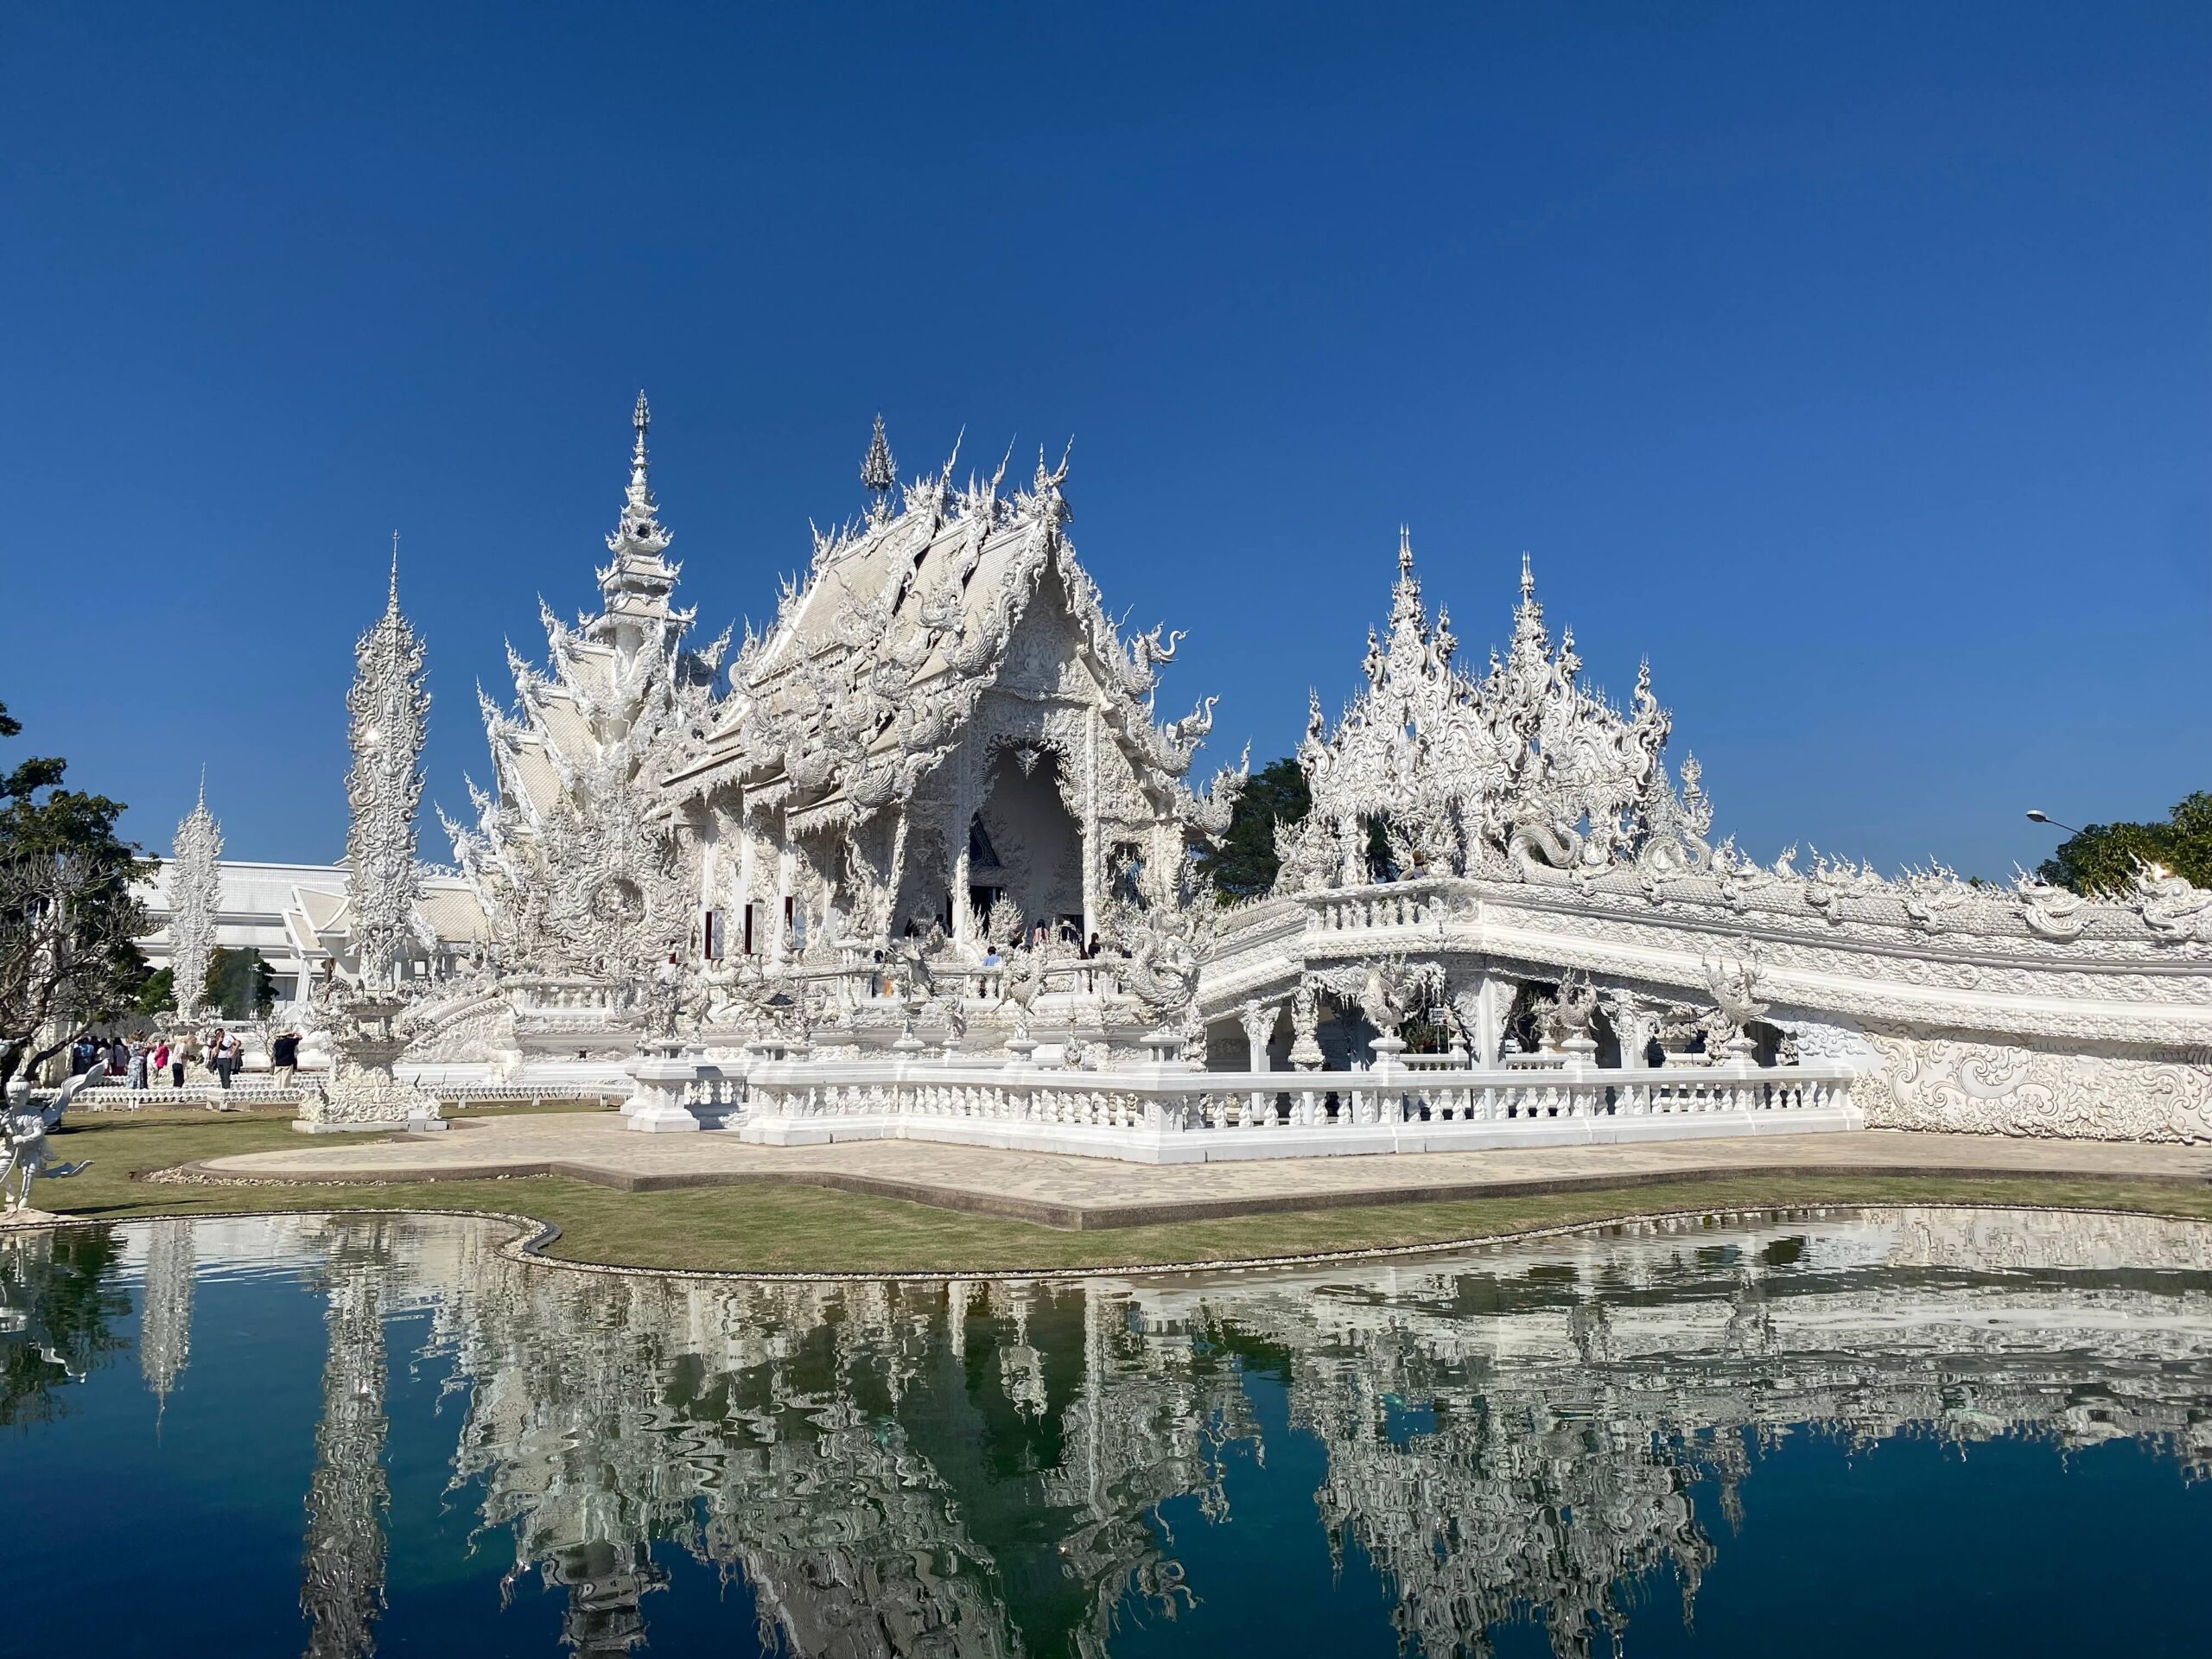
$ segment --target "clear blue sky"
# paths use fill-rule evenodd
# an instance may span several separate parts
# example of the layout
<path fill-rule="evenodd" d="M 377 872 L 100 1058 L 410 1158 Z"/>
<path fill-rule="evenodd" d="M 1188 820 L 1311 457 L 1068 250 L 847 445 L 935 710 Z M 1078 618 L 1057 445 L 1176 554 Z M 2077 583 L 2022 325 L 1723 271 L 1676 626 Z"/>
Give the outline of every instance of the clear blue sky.
<path fill-rule="evenodd" d="M 777 575 L 805 562 L 808 525 L 858 510 L 857 461 L 880 408 L 906 472 L 939 465 L 961 426 L 978 464 L 1075 436 L 1073 534 L 1114 608 L 1192 627 L 1161 712 L 1221 692 L 1214 752 L 1287 753 L 1316 684 L 1332 711 L 1352 688 L 1402 521 L 1471 654 L 1503 636 L 1522 550 L 1596 677 L 1624 693 L 1644 652 L 1731 829 L 1763 857 L 1801 842 L 1893 864 L 1932 855 L 1992 874 L 2049 850 L 2024 806 L 2073 822 L 2155 814 L 2212 777 L 2212 7 L 2113 5 L 1312 7 L 20 6 L 16 7 L 0 41 L 0 481 L 9 505 L 1 696 L 79 783 L 130 802 L 130 831 L 163 850 L 204 761 L 232 855 L 329 860 L 343 849 L 343 696 L 353 639 L 380 607 L 390 531 L 403 530 L 403 588 L 434 671 L 430 793 L 453 808 L 486 769 L 472 684 L 507 696 L 501 639 L 538 655 L 536 596 L 578 610 L 618 505 L 634 390 L 652 394 L 657 486 L 702 625 L 772 612 Z"/>

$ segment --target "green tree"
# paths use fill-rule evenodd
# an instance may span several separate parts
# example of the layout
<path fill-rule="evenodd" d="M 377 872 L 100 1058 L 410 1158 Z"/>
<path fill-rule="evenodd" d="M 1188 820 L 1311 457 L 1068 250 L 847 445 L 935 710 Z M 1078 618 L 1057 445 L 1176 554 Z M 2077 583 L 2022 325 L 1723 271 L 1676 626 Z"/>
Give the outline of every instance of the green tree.
<path fill-rule="evenodd" d="M 0 773 L 0 1083 L 38 1067 L 93 1026 L 130 1009 L 146 977 L 146 964 L 134 941 L 146 931 L 146 914 L 130 890 L 132 880 L 149 878 L 155 866 L 115 834 L 121 803 L 61 787 L 67 763 L 54 757 L 32 757 Z M 16 737 L 22 728 L 0 704 L 0 737 Z"/>
<path fill-rule="evenodd" d="M 1230 828 L 1218 846 L 1204 849 L 1198 856 L 1201 873 L 1212 885 L 1220 905 L 1265 895 L 1272 889 L 1280 865 L 1274 842 L 1276 825 L 1300 823 L 1311 810 L 1311 795 L 1304 772 L 1294 759 L 1283 757 L 1249 777 L 1232 809 Z"/>
<path fill-rule="evenodd" d="M 2212 791 L 2198 791 L 2175 805 L 2166 822 L 2093 823 L 2069 836 L 2037 871 L 2041 879 L 2085 895 L 2120 893 L 2132 886 L 2139 862 L 2153 862 L 2200 887 L 2212 887 Z"/>
<path fill-rule="evenodd" d="M 174 969 L 166 965 L 149 975 L 143 983 L 134 1004 L 137 1013 L 150 1016 L 174 1007 Z"/>
<path fill-rule="evenodd" d="M 223 1017 L 234 1020 L 266 1015 L 274 1007 L 273 971 L 256 949 L 217 946 L 212 957 L 204 995 Z"/>

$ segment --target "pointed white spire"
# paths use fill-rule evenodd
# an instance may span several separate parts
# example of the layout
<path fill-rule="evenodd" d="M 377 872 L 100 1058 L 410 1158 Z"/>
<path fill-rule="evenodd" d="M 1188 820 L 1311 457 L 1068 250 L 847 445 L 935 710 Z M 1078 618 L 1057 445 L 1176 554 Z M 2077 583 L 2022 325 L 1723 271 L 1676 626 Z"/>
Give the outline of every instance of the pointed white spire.
<path fill-rule="evenodd" d="M 1394 632 L 1403 630 L 1420 637 L 1426 633 L 1426 620 L 1421 603 L 1421 588 L 1414 569 L 1408 524 L 1401 524 L 1397 558 L 1398 574 L 1393 588 L 1391 625 Z"/>
<path fill-rule="evenodd" d="M 424 648 L 398 606 L 395 544 L 394 572 L 386 613 L 356 644 L 357 677 L 346 696 L 353 760 L 346 778 L 352 817 L 347 840 L 348 887 L 358 974 L 365 983 L 396 983 L 417 895 L 415 821 L 425 779 L 420 766 L 429 709 Z"/>
<path fill-rule="evenodd" d="M 651 488 L 647 439 L 652 417 L 645 393 L 641 389 L 633 409 L 634 438 L 629 480 L 617 527 L 607 538 L 608 550 L 615 554 L 658 558 L 673 538 L 657 519 L 658 506 Z"/>
<path fill-rule="evenodd" d="M 180 1020 L 188 1021 L 196 1015 L 206 995 L 206 983 L 215 950 L 223 844 L 219 824 L 206 806 L 206 771 L 203 764 L 196 806 L 178 825 L 172 849 L 168 896 L 172 911 L 170 965 L 174 996 Z"/>

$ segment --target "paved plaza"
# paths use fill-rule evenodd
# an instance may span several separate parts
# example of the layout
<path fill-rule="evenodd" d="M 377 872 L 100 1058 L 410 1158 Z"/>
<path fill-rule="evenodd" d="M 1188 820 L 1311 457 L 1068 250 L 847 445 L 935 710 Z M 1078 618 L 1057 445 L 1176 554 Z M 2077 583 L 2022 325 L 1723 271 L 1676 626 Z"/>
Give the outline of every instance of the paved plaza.
<path fill-rule="evenodd" d="M 1249 1213 L 1663 1184 L 1743 1173 L 1926 1173 L 1962 1177 L 2212 1182 L 2212 1147 L 1884 1132 L 1713 1139 L 1644 1144 L 1160 1166 L 908 1141 L 865 1141 L 807 1147 L 750 1147 L 723 1133 L 669 1136 L 628 1134 L 620 1116 L 569 1113 L 456 1120 L 450 1133 L 357 1144 L 319 1140 L 296 1148 L 216 1158 L 193 1167 L 207 1177 L 322 1182 L 408 1181 L 557 1174 L 636 1192 L 784 1179 L 1073 1229 L 1109 1228 Z"/>

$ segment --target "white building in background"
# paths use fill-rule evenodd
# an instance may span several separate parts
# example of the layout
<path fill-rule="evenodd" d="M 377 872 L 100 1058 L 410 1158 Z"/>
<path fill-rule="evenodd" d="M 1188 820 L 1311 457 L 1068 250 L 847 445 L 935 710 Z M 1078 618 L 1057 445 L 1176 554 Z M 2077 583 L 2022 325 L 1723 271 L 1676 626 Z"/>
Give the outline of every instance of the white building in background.
<path fill-rule="evenodd" d="M 215 941 L 219 948 L 257 950 L 271 969 L 279 1013 L 304 1001 L 313 982 L 351 969 L 353 944 L 348 922 L 347 868 L 342 863 L 327 866 L 226 860 L 220 862 Z M 489 934 L 482 910 L 459 876 L 425 874 L 415 921 L 417 950 L 410 962 L 415 977 L 430 981 L 447 979 L 472 962 Z M 137 891 L 152 925 L 139 945 L 156 971 L 170 965 L 175 906 L 168 890 L 173 861 L 163 860 L 153 879 Z"/>

